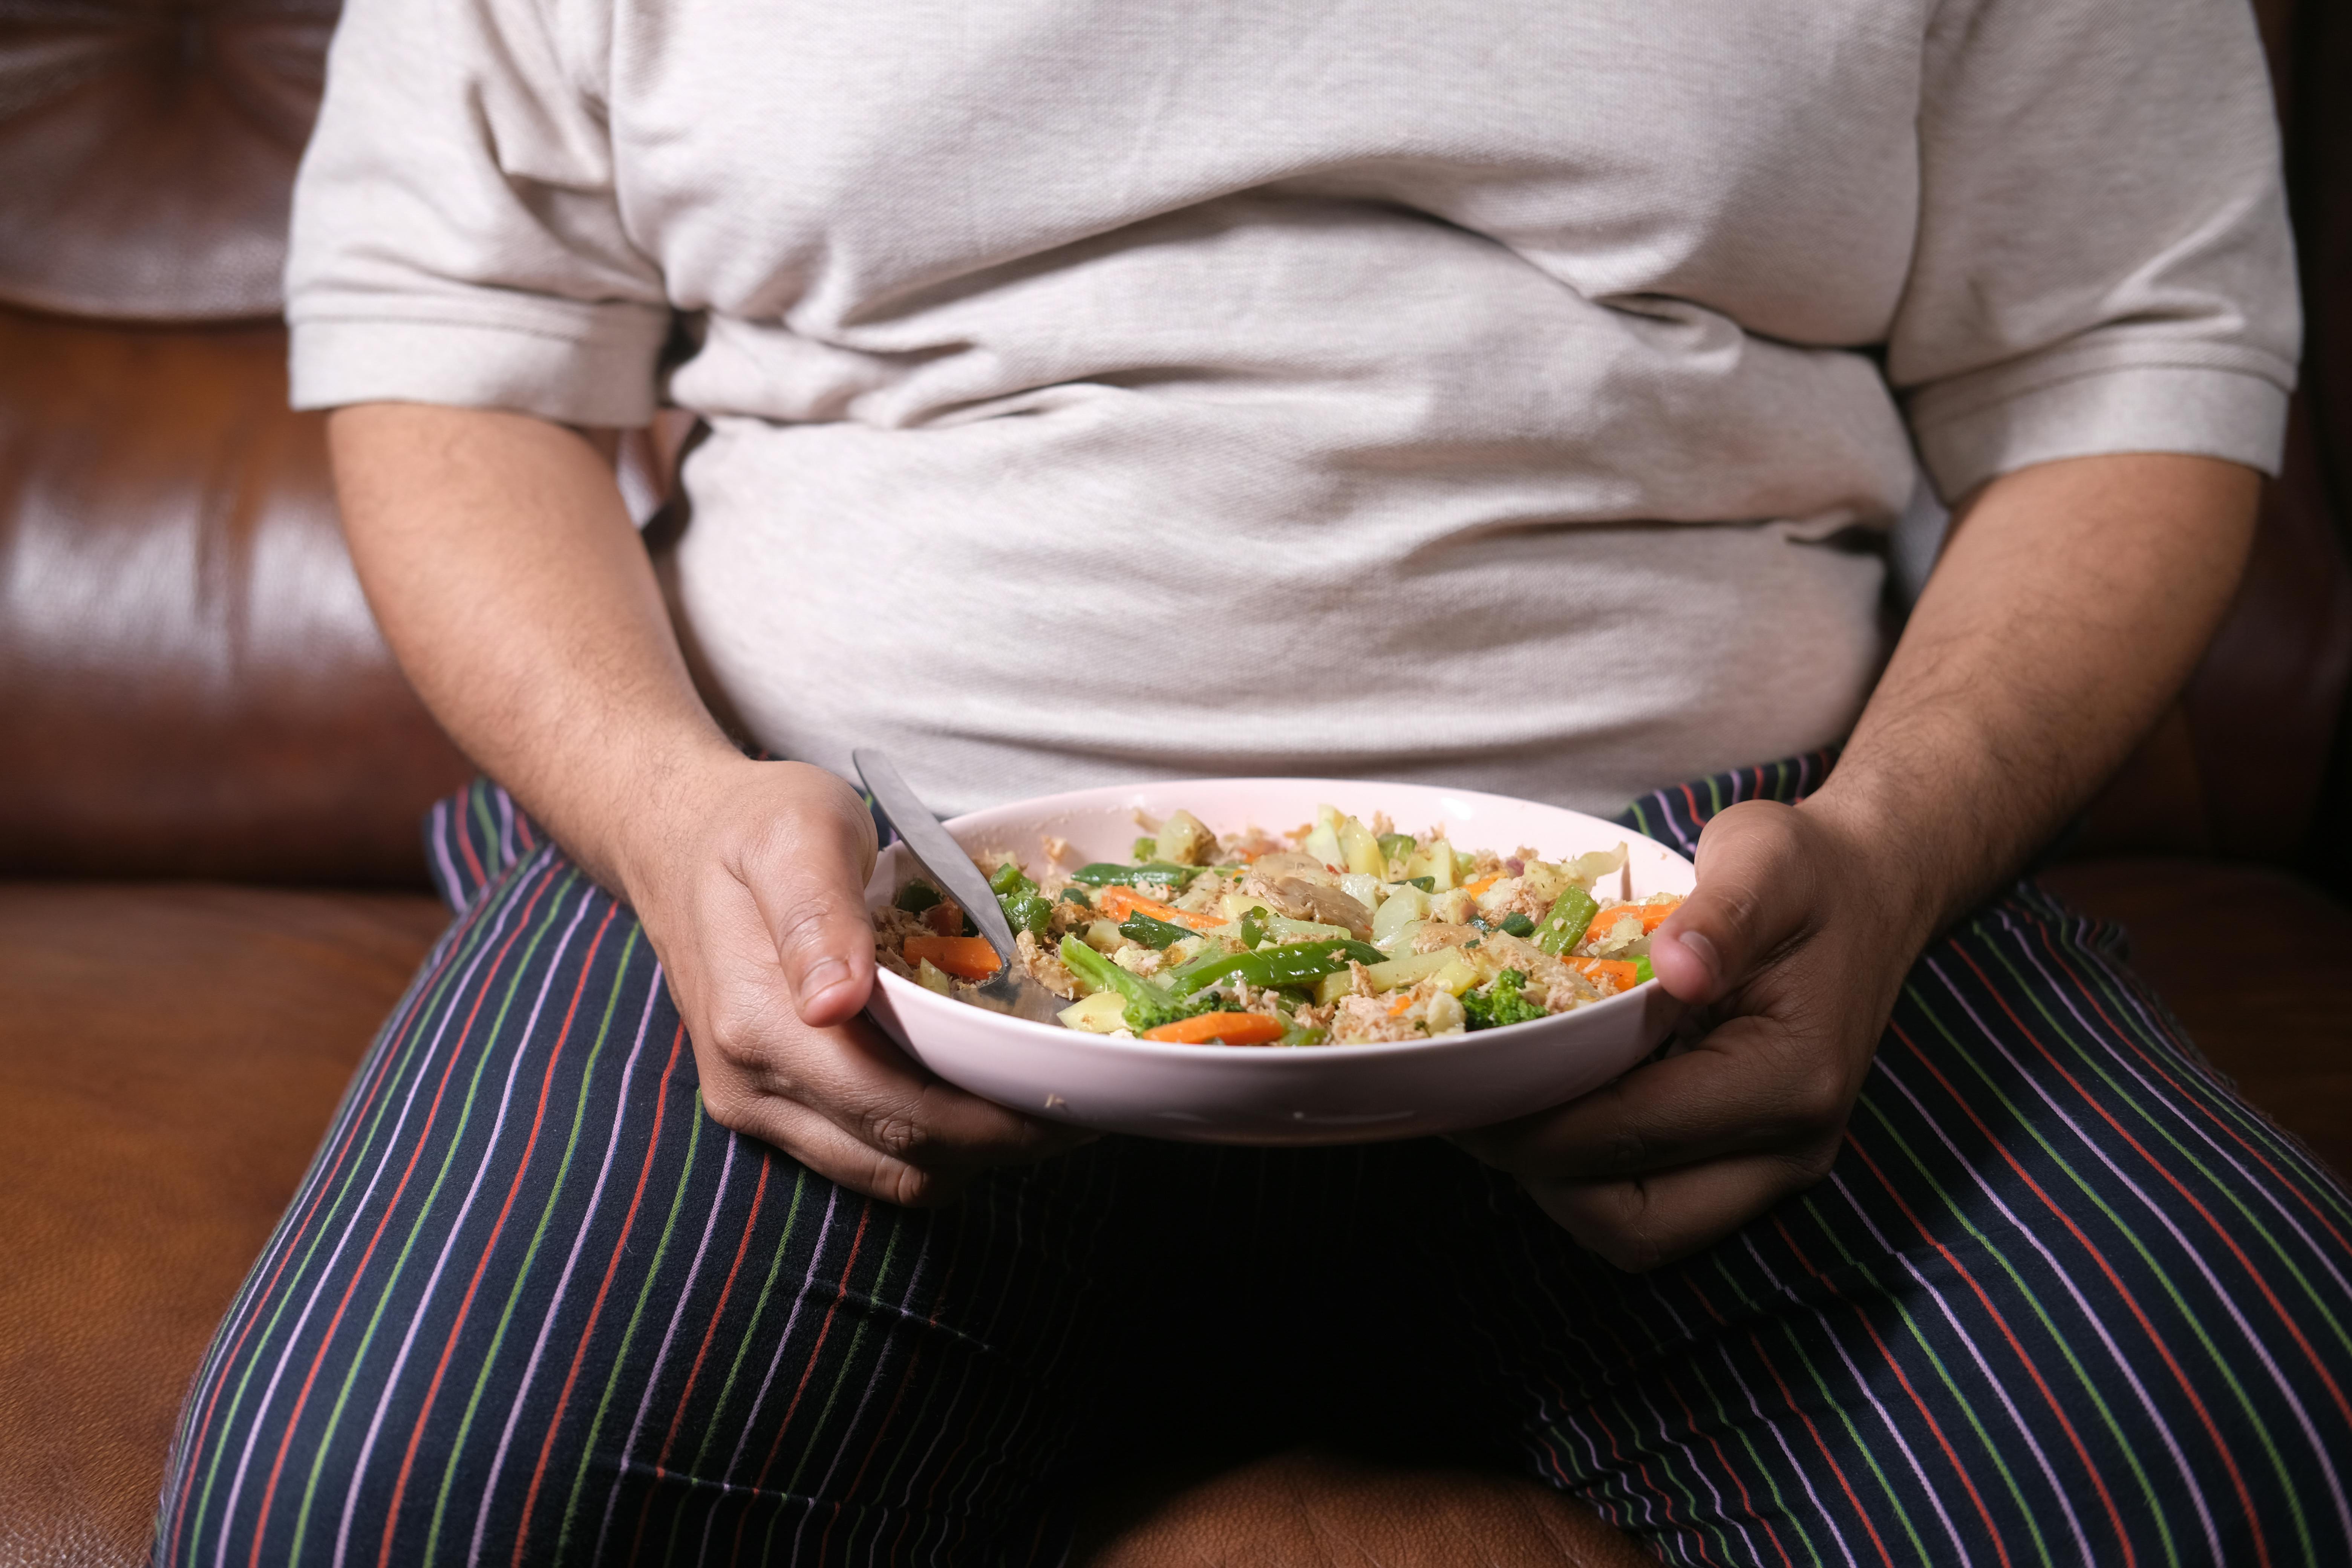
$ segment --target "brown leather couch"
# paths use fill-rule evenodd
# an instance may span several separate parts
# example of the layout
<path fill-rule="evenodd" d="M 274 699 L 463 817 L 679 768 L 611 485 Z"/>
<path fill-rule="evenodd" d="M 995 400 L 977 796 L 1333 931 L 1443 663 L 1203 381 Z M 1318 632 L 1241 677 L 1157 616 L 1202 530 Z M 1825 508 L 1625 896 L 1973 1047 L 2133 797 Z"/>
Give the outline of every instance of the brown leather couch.
<path fill-rule="evenodd" d="M 210 1329 L 291 1189 L 351 1068 L 441 922 L 422 885 L 416 814 L 467 771 L 392 669 L 341 552 L 317 419 L 286 413 L 277 281 L 287 187 L 312 108 L 334 0 L 20 0 L 0 12 L 0 1564 L 129 1563 L 142 1553 L 172 1417 Z M 2352 7 L 2262 6 L 2287 118 L 2313 329 L 2288 476 L 2271 489 L 2258 559 L 2237 611 L 2189 692 L 2079 832 L 2050 879 L 2084 907 L 2129 924 L 2144 966 L 2221 1067 L 2340 1169 L 2352 1158 L 2352 763 L 2344 720 L 2352 622 L 2344 529 L 2352 498 Z M 1185 1454 L 1096 1500 L 1088 1541 L 1096 1562 L 1125 1563 L 1522 1563 L 1640 1560 L 1572 1504 L 1526 1483 L 1470 1469 L 1286 1447 L 1274 1433 Z"/>

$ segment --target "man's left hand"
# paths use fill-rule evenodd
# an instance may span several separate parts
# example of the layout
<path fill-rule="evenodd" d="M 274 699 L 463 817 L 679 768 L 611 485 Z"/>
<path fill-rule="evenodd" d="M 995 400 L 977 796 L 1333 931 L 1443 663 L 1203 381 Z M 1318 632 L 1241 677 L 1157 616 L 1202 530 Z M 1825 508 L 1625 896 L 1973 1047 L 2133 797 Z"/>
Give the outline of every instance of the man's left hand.
<path fill-rule="evenodd" d="M 1897 868 L 1868 851 L 1871 837 L 1844 823 L 1832 806 L 1749 802 L 1728 808 L 1706 825 L 1696 851 L 1696 891 L 1654 934 L 1650 956 L 1660 984 L 1696 1011 L 1706 1032 L 1693 1047 L 1642 1067 L 1591 1095 L 1511 1122 L 1457 1136 L 1456 1142 L 1517 1177 L 1538 1205 L 1585 1246 L 1626 1270 L 1644 1271 L 1707 1246 L 1827 1173 L 1904 976 L 1930 932 Z"/>

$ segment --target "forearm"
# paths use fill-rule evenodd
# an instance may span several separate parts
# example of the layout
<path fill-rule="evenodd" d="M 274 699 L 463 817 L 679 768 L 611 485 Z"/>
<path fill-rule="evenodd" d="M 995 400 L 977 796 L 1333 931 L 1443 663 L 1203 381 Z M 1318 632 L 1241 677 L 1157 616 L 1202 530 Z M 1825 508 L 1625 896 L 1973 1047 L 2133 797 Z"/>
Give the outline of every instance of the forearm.
<path fill-rule="evenodd" d="M 2132 454 L 2045 463 L 1994 480 L 1956 519 L 1950 541 L 1831 780 L 1807 809 L 1879 849 L 1922 942 L 2014 870 L 2095 792 L 2181 686 L 2226 610 L 2251 542 L 2260 479 L 2251 469 L 2210 458 Z"/>
<path fill-rule="evenodd" d="M 939 1202 L 978 1169 L 1066 1147 L 1074 1137 L 940 1083 L 859 1017 L 874 976 L 874 939 L 862 892 L 876 858 L 874 822 L 858 795 L 833 775 L 798 763 L 751 762 L 731 745 L 693 689 L 650 566 L 604 459 L 577 433 L 521 416 L 380 404 L 339 411 L 330 431 L 347 534 L 372 605 L 419 693 L 465 748 L 524 802 L 579 862 L 634 905 L 695 1052 L 700 1106 L 727 1128 L 768 1141 L 818 1174 L 896 1203 Z"/>
<path fill-rule="evenodd" d="M 627 893 L 632 855 L 697 770 L 741 761 L 693 689 L 647 559 L 606 462 L 583 435 L 523 415 L 384 403 L 341 409 L 331 417 L 330 438 L 346 534 L 365 591 L 390 643 L 423 700 L 467 752 L 517 795 L 601 882 Z"/>
<path fill-rule="evenodd" d="M 1709 1243 L 1829 1173 L 1904 979 L 1931 935 L 1973 905 L 2086 799 L 2180 684 L 2228 603 L 2249 545 L 2257 482 L 2252 471 L 2208 459 L 2137 455 L 2040 465 L 1991 484 L 1966 510 L 1843 755 L 1825 785 L 1799 806 L 1745 801 L 1713 816 L 1697 845 L 1697 887 L 1652 936 L 1651 957 L 1662 988 L 1702 1012 L 1706 1026 L 1694 1047 L 1645 1064 L 1594 1094 L 1465 1140 L 1482 1157 L 1517 1174 L 1548 1214 L 1622 1268 L 1646 1268 Z"/>

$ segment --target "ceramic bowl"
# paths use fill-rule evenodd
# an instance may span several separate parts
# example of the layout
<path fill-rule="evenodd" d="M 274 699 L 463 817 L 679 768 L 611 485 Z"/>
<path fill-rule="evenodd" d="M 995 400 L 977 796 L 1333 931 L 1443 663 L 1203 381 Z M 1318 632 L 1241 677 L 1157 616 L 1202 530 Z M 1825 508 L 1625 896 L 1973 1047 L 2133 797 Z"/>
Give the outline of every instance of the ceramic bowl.
<path fill-rule="evenodd" d="M 1567 1014 L 1513 1026 L 1415 1042 L 1287 1049 L 1177 1045 L 1098 1036 L 1005 1016 L 940 995 L 885 970 L 868 1005 L 873 1016 L 906 1050 L 943 1079 L 1009 1108 L 1094 1129 L 1185 1141 L 1270 1145 L 1327 1144 L 1402 1138 L 1488 1125 L 1560 1102 L 1607 1082 L 1651 1052 L 1671 1029 L 1679 1007 L 1654 981 Z M 973 812 L 944 824 L 967 851 L 1010 850 L 1034 868 L 1043 863 L 1046 835 L 1069 841 L 1068 865 L 1129 858 L 1138 810 L 1157 819 L 1182 807 L 1222 834 L 1255 826 L 1277 833 L 1311 819 L 1325 802 L 1366 820 L 1383 811 L 1405 832 L 1441 825 L 1460 849 L 1532 847 L 1549 860 L 1628 843 L 1626 886 L 1598 890 L 1635 898 L 1692 890 L 1692 865 L 1674 850 L 1601 818 L 1503 796 L 1421 785 L 1278 778 L 1184 781 L 1075 792 Z M 870 908 L 886 904 L 918 869 L 900 844 L 885 850 L 866 893 Z"/>

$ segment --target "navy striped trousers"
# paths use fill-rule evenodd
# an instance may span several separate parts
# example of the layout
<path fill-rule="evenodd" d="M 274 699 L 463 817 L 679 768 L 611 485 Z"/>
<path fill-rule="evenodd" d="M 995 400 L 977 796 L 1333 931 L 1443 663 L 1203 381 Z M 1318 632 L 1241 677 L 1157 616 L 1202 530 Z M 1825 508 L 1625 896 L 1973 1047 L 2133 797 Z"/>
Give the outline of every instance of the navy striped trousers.
<path fill-rule="evenodd" d="M 1694 1260 L 1637 1279 L 1585 1255 L 1507 1182 L 1435 1141 L 1323 1151 L 1223 1151 L 1118 1139 L 984 1179 L 955 1207 L 908 1212 L 843 1191 L 700 1113 L 693 1057 L 640 928 L 486 784 L 436 811 L 429 841 L 457 918 L 362 1067 L 299 1194 L 232 1307 L 187 1396 L 160 1510 L 157 1563 L 221 1568 L 560 1563 L 1045 1563 L 1066 1552 L 1072 1498 L 1128 1445 L 1184 1419 L 1245 1430 L 1303 1415 L 1348 1431 L 1440 1431 L 1574 1492 L 1670 1563 L 1850 1568 L 1913 1563 L 2342 1564 L 2351 1561 L 2352 1208 L 2341 1185 L 2214 1077 L 2119 954 L 2119 938 L 2021 883 L 1933 946 L 1912 972 L 1830 1178 Z M 1712 812 L 1754 795 L 1794 799 L 1827 765 L 1816 757 L 1657 793 L 1625 820 L 1688 850 Z"/>

